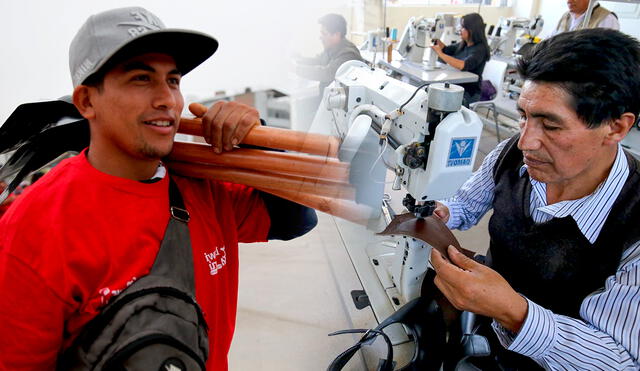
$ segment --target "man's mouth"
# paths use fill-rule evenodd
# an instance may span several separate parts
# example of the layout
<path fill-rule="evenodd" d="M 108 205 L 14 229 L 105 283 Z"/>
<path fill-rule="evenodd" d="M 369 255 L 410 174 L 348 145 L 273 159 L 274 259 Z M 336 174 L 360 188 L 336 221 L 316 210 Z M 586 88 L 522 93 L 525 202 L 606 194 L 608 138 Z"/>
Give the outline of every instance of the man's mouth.
<path fill-rule="evenodd" d="M 544 164 L 548 162 L 537 159 L 533 157 L 527 156 L 525 154 L 524 158 L 524 162 L 529 166 L 539 166 Z"/>
<path fill-rule="evenodd" d="M 172 125 L 172 122 L 167 120 L 155 120 L 151 121 L 144 121 L 144 124 L 161 127 L 168 127 Z"/>

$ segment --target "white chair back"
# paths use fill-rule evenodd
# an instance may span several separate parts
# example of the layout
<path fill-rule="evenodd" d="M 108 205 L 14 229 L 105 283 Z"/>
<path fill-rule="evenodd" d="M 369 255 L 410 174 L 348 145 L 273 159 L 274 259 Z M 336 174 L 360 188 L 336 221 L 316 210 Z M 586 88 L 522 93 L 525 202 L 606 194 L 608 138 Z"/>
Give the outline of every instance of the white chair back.
<path fill-rule="evenodd" d="M 503 95 L 503 85 L 505 78 L 506 71 L 508 66 L 507 62 L 496 60 L 491 58 L 485 65 L 482 76 L 482 79 L 491 81 L 497 92 L 499 97 Z"/>

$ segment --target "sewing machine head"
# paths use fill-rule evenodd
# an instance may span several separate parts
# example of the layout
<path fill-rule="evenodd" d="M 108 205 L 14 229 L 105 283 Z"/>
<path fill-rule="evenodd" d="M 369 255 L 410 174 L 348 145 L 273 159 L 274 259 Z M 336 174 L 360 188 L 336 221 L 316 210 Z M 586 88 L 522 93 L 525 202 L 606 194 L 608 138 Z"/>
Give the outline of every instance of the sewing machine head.
<path fill-rule="evenodd" d="M 325 90 L 324 107 L 334 113 L 333 117 L 344 138 L 340 156 L 345 160 L 351 160 L 361 152 L 372 152 L 362 146 L 367 136 L 377 136 L 377 150 L 373 152 L 379 153 L 374 164 L 386 164 L 395 174 L 394 189 L 404 188 L 418 204 L 451 196 L 471 174 L 477 151 L 482 128 L 482 123 L 475 113 L 461 105 L 464 91 L 460 86 L 446 83 L 438 83 L 418 88 L 387 76 L 383 71 L 372 69 L 363 63 L 351 60 L 342 65 L 337 72 L 335 82 Z"/>

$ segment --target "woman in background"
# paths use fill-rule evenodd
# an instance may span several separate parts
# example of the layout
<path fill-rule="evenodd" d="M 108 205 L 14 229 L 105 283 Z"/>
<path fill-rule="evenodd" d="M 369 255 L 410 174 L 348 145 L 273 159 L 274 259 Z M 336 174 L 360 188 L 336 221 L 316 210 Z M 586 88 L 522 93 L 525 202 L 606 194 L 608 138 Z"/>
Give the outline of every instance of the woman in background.
<path fill-rule="evenodd" d="M 432 47 L 438 55 L 441 60 L 453 67 L 462 71 L 467 71 L 475 74 L 479 76 L 479 81 L 471 83 L 460 84 L 465 90 L 463 104 L 468 107 L 469 104 L 480 100 L 480 81 L 486 63 L 490 58 L 490 49 L 485 34 L 485 25 L 481 16 L 477 13 L 471 13 L 462 17 L 460 24 L 461 28 L 461 36 L 462 42 L 446 46 L 440 40 L 436 40 Z"/>

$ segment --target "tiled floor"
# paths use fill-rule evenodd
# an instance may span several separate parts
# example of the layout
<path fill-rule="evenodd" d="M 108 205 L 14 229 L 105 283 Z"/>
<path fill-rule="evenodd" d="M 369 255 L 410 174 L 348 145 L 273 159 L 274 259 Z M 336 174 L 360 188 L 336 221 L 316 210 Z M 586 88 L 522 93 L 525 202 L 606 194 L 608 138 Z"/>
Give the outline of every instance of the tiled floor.
<path fill-rule="evenodd" d="M 338 222 L 342 227 L 345 222 L 336 220 L 328 215 L 321 213 L 319 225 L 310 234 L 289 242 L 274 242 L 241 246 L 240 291 L 236 332 L 229 357 L 230 371 L 309 370 L 325 370 L 334 357 L 355 343 L 358 337 L 350 335 L 326 336 L 333 331 L 350 328 L 370 328 L 377 324 L 370 308 L 356 310 L 349 292 L 362 288 L 344 245 L 357 238 L 368 238 L 367 231 L 360 227 L 338 228 Z M 486 230 L 487 216 L 477 227 L 467 231 L 454 233 L 464 247 L 480 251 L 488 247 L 488 236 Z M 375 364 L 367 366 L 366 362 L 378 358 L 369 352 L 364 355 L 358 353 L 343 370 L 358 370 L 375 369 Z M 496 136 L 485 130 L 479 149 L 478 164 L 497 143 Z M 354 233 L 348 236 L 343 233 Z"/>

